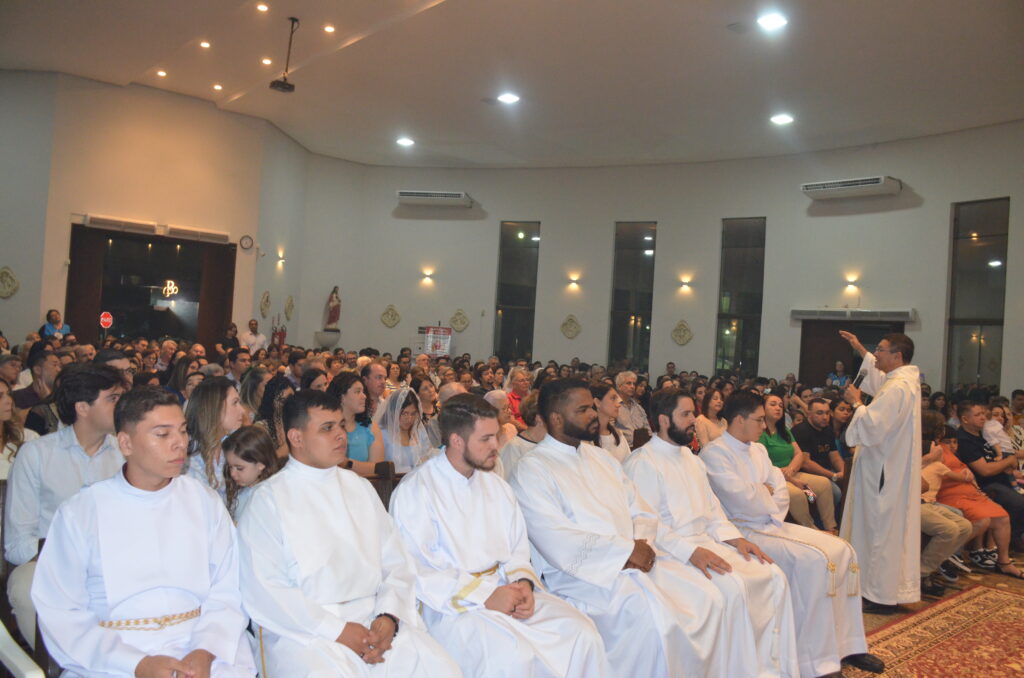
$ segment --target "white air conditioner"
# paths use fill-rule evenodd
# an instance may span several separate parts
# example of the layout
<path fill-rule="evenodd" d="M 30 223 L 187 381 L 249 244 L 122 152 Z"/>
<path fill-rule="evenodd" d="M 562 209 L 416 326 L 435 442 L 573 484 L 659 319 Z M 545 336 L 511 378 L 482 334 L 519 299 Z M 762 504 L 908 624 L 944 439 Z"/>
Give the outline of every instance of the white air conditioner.
<path fill-rule="evenodd" d="M 791 320 L 820 320 L 868 322 L 872 321 L 885 322 L 915 322 L 917 318 L 915 309 L 874 310 L 855 308 L 825 308 L 821 309 L 791 309 Z"/>
<path fill-rule="evenodd" d="M 194 240 L 202 242 L 220 243 L 225 244 L 230 243 L 230 237 L 229 233 L 169 225 L 166 230 L 165 236 L 179 239 Z"/>
<path fill-rule="evenodd" d="M 902 182 L 898 179 L 888 176 L 874 176 L 861 178 L 814 182 L 801 184 L 801 191 L 813 200 L 818 200 L 900 194 L 902 187 Z"/>
<path fill-rule="evenodd" d="M 398 203 L 406 205 L 463 207 L 468 208 L 473 206 L 474 202 L 468 193 L 460 191 L 434 191 L 412 190 L 397 190 Z"/>

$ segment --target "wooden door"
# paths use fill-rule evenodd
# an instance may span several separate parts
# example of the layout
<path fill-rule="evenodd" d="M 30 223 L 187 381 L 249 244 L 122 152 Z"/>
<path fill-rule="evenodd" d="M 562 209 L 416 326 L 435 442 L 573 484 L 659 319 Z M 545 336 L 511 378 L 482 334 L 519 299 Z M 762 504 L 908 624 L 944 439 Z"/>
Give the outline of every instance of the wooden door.
<path fill-rule="evenodd" d="M 800 363 L 798 378 L 800 382 L 813 386 L 823 386 L 828 374 L 833 371 L 836 361 L 841 360 L 846 364 L 848 374 L 857 374 L 862 360 L 839 334 L 840 330 L 850 331 L 857 335 L 861 342 L 870 350 L 888 333 L 903 333 L 905 324 L 901 322 L 862 322 L 803 320 L 801 334 Z"/>

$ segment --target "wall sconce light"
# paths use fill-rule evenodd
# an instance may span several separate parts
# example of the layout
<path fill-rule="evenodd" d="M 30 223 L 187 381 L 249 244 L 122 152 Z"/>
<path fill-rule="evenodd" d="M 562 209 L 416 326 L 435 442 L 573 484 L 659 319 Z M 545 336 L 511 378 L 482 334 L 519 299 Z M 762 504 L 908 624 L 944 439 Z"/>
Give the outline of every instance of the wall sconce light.
<path fill-rule="evenodd" d="M 278 255 L 277 264 L 278 268 L 283 267 L 285 260 L 285 254 L 283 248 L 278 250 L 277 255 Z"/>
<path fill-rule="evenodd" d="M 858 287 L 857 283 L 860 277 L 855 273 L 848 273 L 845 277 L 846 282 L 845 291 L 848 293 L 853 293 L 858 291 Z"/>
<path fill-rule="evenodd" d="M 684 292 L 688 292 L 692 291 L 691 284 L 692 280 L 692 276 L 685 275 L 680 278 L 680 291 Z"/>
<path fill-rule="evenodd" d="M 569 287 L 572 289 L 578 289 L 579 285 L 580 275 L 579 273 L 569 273 Z"/>
<path fill-rule="evenodd" d="M 422 269 L 423 279 L 422 277 L 421 283 L 427 286 L 432 285 L 434 281 L 433 277 L 435 273 L 435 269 L 431 267 L 427 267 Z"/>

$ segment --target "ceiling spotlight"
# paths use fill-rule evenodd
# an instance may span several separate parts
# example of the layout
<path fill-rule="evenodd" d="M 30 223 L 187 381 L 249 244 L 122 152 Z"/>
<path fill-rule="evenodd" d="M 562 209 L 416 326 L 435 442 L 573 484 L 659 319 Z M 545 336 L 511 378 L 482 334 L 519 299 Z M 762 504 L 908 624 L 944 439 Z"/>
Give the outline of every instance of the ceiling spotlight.
<path fill-rule="evenodd" d="M 221 91 L 223 88 L 221 84 L 214 84 L 213 87 L 213 89 L 217 91 Z"/>
<path fill-rule="evenodd" d="M 401 137 L 396 140 L 397 144 L 402 146 L 407 147 L 411 146 L 415 144 L 414 140 L 408 137 Z"/>
<path fill-rule="evenodd" d="M 648 235 L 644 236 L 644 238 L 645 241 L 653 241 L 653 239 L 654 239 L 652 235 Z"/>
<path fill-rule="evenodd" d="M 497 99 L 500 102 L 506 104 L 512 104 L 516 103 L 520 100 L 519 96 L 511 92 L 505 92 L 498 96 Z"/>
<path fill-rule="evenodd" d="M 993 268 L 997 268 L 1002 266 L 1003 262 L 1000 260 L 992 260 L 988 262 L 988 265 Z"/>
<path fill-rule="evenodd" d="M 210 42 L 204 40 L 204 41 L 200 42 L 200 47 L 205 49 L 209 49 L 211 45 Z"/>
<path fill-rule="evenodd" d="M 327 33 L 334 33 L 336 29 L 335 28 L 334 26 L 330 24 L 326 24 L 323 28 L 323 30 Z"/>
<path fill-rule="evenodd" d="M 770 118 L 771 122 L 777 125 L 786 125 L 791 124 L 794 120 L 793 116 L 787 113 L 781 113 L 774 115 Z"/>
<path fill-rule="evenodd" d="M 770 32 L 776 31 L 787 25 L 788 21 L 785 16 L 777 12 L 773 12 L 761 16 L 756 20 L 763 30 Z"/>
<path fill-rule="evenodd" d="M 531 239 L 534 242 L 538 242 L 541 240 L 540 236 L 532 236 Z"/>
<path fill-rule="evenodd" d="M 648 250 L 644 250 L 644 255 L 649 256 L 653 256 L 654 254 L 654 250 L 652 249 L 646 249 Z"/>
<path fill-rule="evenodd" d="M 158 70 L 156 74 L 160 77 L 162 78 L 167 76 L 167 72 L 163 70 Z"/>
<path fill-rule="evenodd" d="M 525 237 L 525 233 L 521 231 L 517 234 L 518 239 L 524 239 Z"/>
<path fill-rule="evenodd" d="M 269 9 L 268 5 L 264 3 L 260 3 L 256 5 L 256 9 L 261 12 L 267 12 Z"/>
<path fill-rule="evenodd" d="M 269 58 L 265 57 L 261 59 L 261 63 L 264 65 L 271 65 L 273 61 Z"/>

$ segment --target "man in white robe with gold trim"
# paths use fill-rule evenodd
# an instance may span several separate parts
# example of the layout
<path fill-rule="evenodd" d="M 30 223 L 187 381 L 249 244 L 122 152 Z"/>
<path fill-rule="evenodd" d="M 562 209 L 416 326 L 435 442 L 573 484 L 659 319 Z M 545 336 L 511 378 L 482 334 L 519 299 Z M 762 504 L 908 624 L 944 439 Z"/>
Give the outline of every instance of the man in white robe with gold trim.
<path fill-rule="evenodd" d="M 466 677 L 601 678 L 610 675 L 602 639 L 592 621 L 565 601 L 543 591 L 541 580 L 532 568 L 525 523 L 511 488 L 494 470 L 498 456 L 498 411 L 478 395 L 462 394 L 447 400 L 439 418 L 445 450 L 404 477 L 391 499 L 391 512 L 417 567 L 417 596 L 429 631 L 460 665 Z"/>
<path fill-rule="evenodd" d="M 396 528 L 368 481 L 336 465 L 344 459 L 347 442 L 338 401 L 318 390 L 299 391 L 285 402 L 283 420 L 291 456 L 283 469 L 257 486 L 239 524 L 242 593 L 245 606 L 256 626 L 264 677 L 304 676 L 449 678 L 462 675 L 458 667 L 426 631 L 416 611 L 414 567 Z"/>
<path fill-rule="evenodd" d="M 624 471 L 635 483 L 641 495 L 657 512 L 662 522 L 683 538 L 674 544 L 673 555 L 703 572 L 726 597 L 743 597 L 757 648 L 758 676 L 799 676 L 792 607 L 786 576 L 757 545 L 744 538 L 736 527 L 728 521 L 708 482 L 704 465 L 686 446 L 690 441 L 696 416 L 693 397 L 674 387 L 655 392 L 650 406 L 654 435 L 648 443 L 633 451 L 624 464 Z"/>
<path fill-rule="evenodd" d="M 721 414 L 729 422 L 726 432 L 701 451 L 700 458 L 705 466 L 710 484 L 728 518 L 746 538 L 758 545 L 785 573 L 789 581 L 795 622 L 800 673 L 805 678 L 817 676 L 841 676 L 841 662 L 874 672 L 885 670 L 882 662 L 868 653 L 864 632 L 856 554 L 848 543 L 826 532 L 784 522 L 789 509 L 789 497 L 781 470 L 772 465 L 766 449 L 757 440 L 765 429 L 763 399 L 757 394 L 741 391 L 730 395 Z"/>
<path fill-rule="evenodd" d="M 54 517 L 33 579 L 32 596 L 47 649 L 70 677 L 133 676 L 140 678 L 204 677 L 239 678 L 255 676 L 255 665 L 245 632 L 248 622 L 240 601 L 236 531 L 222 501 L 211 489 L 180 473 L 188 451 L 185 419 L 175 395 L 157 387 L 140 387 L 126 393 L 117 404 L 114 415 L 118 444 L 128 462 L 114 477 L 87 487 L 61 505 Z"/>
<path fill-rule="evenodd" d="M 615 675 L 634 678 L 673 676 L 757 676 L 757 656 L 749 621 L 740 596 L 727 598 L 698 570 L 677 560 L 671 553 L 680 538 L 660 522 L 623 471 L 621 464 L 605 451 L 586 441 L 596 437 L 598 421 L 588 383 L 580 379 L 561 379 L 546 383 L 541 389 L 539 409 L 549 432 L 546 438 L 518 463 L 510 479 L 524 515 L 536 564 L 552 592 L 564 598 L 592 618 L 601 633 Z"/>

